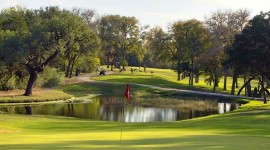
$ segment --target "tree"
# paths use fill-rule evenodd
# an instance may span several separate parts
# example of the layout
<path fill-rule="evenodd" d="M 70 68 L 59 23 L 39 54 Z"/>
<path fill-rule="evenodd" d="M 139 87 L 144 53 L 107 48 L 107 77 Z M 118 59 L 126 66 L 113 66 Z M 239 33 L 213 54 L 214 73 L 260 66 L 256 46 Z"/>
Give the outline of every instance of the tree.
<path fill-rule="evenodd" d="M 176 47 L 180 47 L 179 50 L 181 48 L 181 51 L 179 55 L 182 55 L 182 61 L 187 62 L 190 64 L 189 70 L 190 74 L 190 79 L 189 84 L 193 86 L 193 82 L 195 67 L 195 62 L 196 58 L 206 50 L 209 44 L 208 36 L 208 32 L 204 26 L 202 22 L 193 19 L 183 22 L 178 22 L 173 25 L 173 27 L 174 37 L 178 46 Z"/>
<path fill-rule="evenodd" d="M 1 52 L 8 48 L 12 54 L 16 56 L 15 58 L 20 58 L 16 61 L 20 64 L 24 64 L 27 69 L 29 74 L 29 78 L 24 96 L 25 94 L 27 96 L 32 94 L 32 89 L 38 77 L 38 74 L 44 70 L 59 54 L 63 54 L 66 50 L 66 46 L 69 45 L 73 37 L 77 37 L 72 35 L 79 32 L 83 32 L 86 30 L 80 31 L 77 30 L 78 27 L 73 24 L 80 25 L 75 21 L 80 21 L 77 16 L 70 12 L 71 11 L 61 10 L 56 7 L 47 7 L 36 10 L 32 10 L 13 8 L 8 9 L 3 12 L 2 15 L 8 18 L 1 20 L 1 28 L 5 34 L 4 33 L 3 37 L 1 41 Z M 76 45 L 84 49 L 89 49 L 88 43 L 82 42 Z M 19 20 L 21 22 L 18 24 L 17 24 Z M 8 32 L 13 34 L 7 34 Z M 90 38 L 94 38 L 91 35 Z M 87 32 L 83 34 L 90 33 Z M 83 23 L 82 18 L 81 21 Z M 6 58 L 6 56 L 2 56 Z"/>
<path fill-rule="evenodd" d="M 111 63 L 112 67 L 111 69 L 113 69 L 113 65 L 116 61 L 116 60 L 120 61 L 121 65 L 123 66 L 123 70 L 125 70 L 125 66 L 127 65 L 127 55 L 139 49 L 141 49 L 141 44 L 142 44 L 141 40 L 144 36 L 143 31 L 139 29 L 138 20 L 134 17 L 130 17 L 115 15 L 109 15 L 101 18 L 100 32 L 100 36 L 102 40 L 102 47 L 106 52 L 106 53 L 108 60 L 108 64 Z"/>
<path fill-rule="evenodd" d="M 80 17 L 75 13 L 73 17 L 68 21 L 70 23 L 69 28 L 70 29 L 67 34 L 65 38 L 66 43 L 65 44 L 65 50 L 64 54 L 66 59 L 67 57 L 68 64 L 67 64 L 65 76 L 70 78 L 72 77 L 72 73 L 74 69 L 74 65 L 75 65 L 77 59 L 83 55 L 92 56 L 94 55 L 89 55 L 87 54 L 91 51 L 95 51 L 99 48 L 99 44 L 100 42 L 98 37 L 92 30 L 83 20 L 84 19 Z"/>
<path fill-rule="evenodd" d="M 242 72 L 246 72 L 253 76 L 245 83 L 238 93 L 239 94 L 245 85 L 247 85 L 250 81 L 256 77 L 259 79 L 261 89 L 259 90 L 261 94 L 264 99 L 264 103 L 267 103 L 266 98 L 265 92 L 267 91 L 269 93 L 265 85 L 266 79 L 270 80 L 270 59 L 269 61 L 270 54 L 270 50 L 269 46 L 270 40 L 270 12 L 262 13 L 256 16 L 251 20 L 249 22 L 247 26 L 246 26 L 241 34 L 237 35 L 235 41 L 233 45 L 233 49 L 236 54 L 231 56 L 231 62 L 233 62 L 235 69 L 241 69 Z M 245 66 L 243 67 L 243 63 Z"/>
<path fill-rule="evenodd" d="M 158 27 L 156 27 L 149 30 L 146 35 L 146 44 L 145 44 L 147 51 L 145 59 L 143 60 L 145 68 L 147 66 L 149 66 L 161 68 L 171 66 L 171 59 L 172 57 L 169 49 L 169 45 L 168 34 L 163 31 L 162 28 Z"/>
<path fill-rule="evenodd" d="M 232 10 L 228 10 L 223 12 L 222 11 L 218 11 L 211 14 L 210 17 L 206 17 L 205 19 L 205 23 L 207 27 L 210 32 L 212 41 L 212 47 L 210 50 L 214 51 L 207 54 L 221 55 L 219 56 L 213 56 L 213 58 L 219 58 L 219 60 L 215 60 L 216 64 L 220 61 L 224 61 L 225 60 L 227 56 L 225 52 L 226 47 L 229 47 L 233 42 L 235 34 L 240 33 L 247 21 L 249 14 L 250 13 L 246 10 L 239 10 L 235 12 L 231 11 Z M 215 71 L 214 75 L 216 75 L 220 74 L 216 72 L 224 72 L 224 85 L 223 89 L 226 90 L 227 77 L 229 72 L 229 67 L 225 65 L 220 65 L 216 65 L 216 67 L 220 66 L 220 68 L 213 68 L 211 72 Z M 214 82 L 219 82 L 218 78 L 222 77 L 220 76 L 216 76 Z M 218 83 L 215 83 L 214 86 L 218 86 Z"/>
<path fill-rule="evenodd" d="M 10 89 L 15 88 L 11 85 L 7 85 L 9 84 L 9 80 L 14 76 L 16 72 L 20 71 L 21 73 L 21 65 L 20 63 L 24 55 L 22 48 L 22 47 L 19 46 L 22 44 L 22 39 L 26 36 L 27 30 L 27 24 L 25 21 L 24 15 L 26 11 L 25 9 L 17 6 L 12 8 L 6 9 L 1 11 L 0 16 L 0 67 L 1 65 L 0 74 L 0 83 L 1 89 L 7 90 Z M 19 49 L 21 51 L 16 51 Z"/>
<path fill-rule="evenodd" d="M 175 23 L 170 27 L 170 28 L 167 40 L 169 41 L 168 46 L 169 53 L 171 56 L 172 61 L 176 62 L 176 68 L 178 76 L 177 78 L 179 82 L 180 80 L 180 74 L 186 70 L 190 70 L 189 69 L 184 67 L 186 63 L 187 57 L 185 50 L 182 45 L 185 34 L 183 30 L 182 29 L 184 22 L 183 21 L 179 21 Z"/>
<path fill-rule="evenodd" d="M 67 11 L 62 11 L 56 7 L 46 7 L 45 9 L 41 9 L 34 11 L 29 11 L 28 16 L 26 17 L 29 21 L 28 25 L 29 32 L 28 36 L 24 40 L 24 50 L 27 54 L 25 58 L 25 65 L 29 73 L 29 78 L 25 93 L 24 95 L 29 96 L 27 95 L 32 95 L 32 89 L 34 84 L 38 77 L 38 74 L 44 70 L 46 66 L 56 58 L 59 53 L 64 49 L 65 38 L 68 33 L 68 30 L 70 26 L 70 22 L 66 21 L 73 17 L 71 13 Z"/>

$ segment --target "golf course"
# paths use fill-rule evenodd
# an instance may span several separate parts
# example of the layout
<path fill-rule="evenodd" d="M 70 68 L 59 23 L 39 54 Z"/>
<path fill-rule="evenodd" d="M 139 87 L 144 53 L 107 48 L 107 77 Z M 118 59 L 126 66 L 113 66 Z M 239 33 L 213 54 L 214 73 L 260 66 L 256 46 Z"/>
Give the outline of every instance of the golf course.
<path fill-rule="evenodd" d="M 187 120 L 168 122 L 139 122 L 131 123 L 107 121 L 88 120 L 70 117 L 47 115 L 30 115 L 8 114 L 2 112 L 0 115 L 0 145 L 1 149 L 98 149 L 251 149 L 268 149 L 270 145 L 269 141 L 270 137 L 270 105 L 256 100 L 245 100 L 246 104 L 242 105 L 239 109 L 228 113 L 213 115 Z M 170 70 L 153 69 L 151 73 L 144 73 L 136 72 L 132 74 L 128 71 L 120 73 L 116 72 L 112 74 L 104 76 L 97 76 L 89 78 L 89 81 L 71 82 L 62 87 L 55 89 L 50 89 L 51 95 L 55 95 L 49 99 L 41 94 L 49 92 L 43 89 L 39 89 L 35 96 L 40 97 L 40 101 L 47 101 L 61 98 L 80 97 L 90 94 L 103 95 L 123 95 L 125 89 L 126 83 L 130 83 L 131 87 L 131 102 L 134 97 L 143 97 L 147 95 L 152 94 L 154 98 L 159 97 L 175 99 L 184 99 L 188 100 L 201 98 L 197 95 L 165 91 L 158 90 L 131 84 L 136 83 L 167 87 L 178 87 L 185 88 L 185 81 L 177 82 L 173 80 L 173 76 L 174 72 Z M 204 89 L 206 92 L 210 87 L 200 81 L 198 86 L 195 85 L 192 89 Z M 15 96 L 1 96 L 1 101 L 12 101 Z M 119 84 L 120 81 L 125 84 Z M 202 99 L 208 98 L 202 96 Z M 21 102 L 27 102 L 26 99 Z M 219 90 L 223 93 L 227 92 Z M 59 94 L 52 94 L 54 92 Z M 18 99 L 16 95 L 15 99 Z"/>
<path fill-rule="evenodd" d="M 93 0 L 89 1 L 81 0 L 74 1 L 70 0 L 0 0 L 0 150 L 101 150 L 248 150 L 270 150 L 270 13 L 269 9 L 270 1 L 262 0 L 253 1 L 197 0 L 135 0 Z"/>

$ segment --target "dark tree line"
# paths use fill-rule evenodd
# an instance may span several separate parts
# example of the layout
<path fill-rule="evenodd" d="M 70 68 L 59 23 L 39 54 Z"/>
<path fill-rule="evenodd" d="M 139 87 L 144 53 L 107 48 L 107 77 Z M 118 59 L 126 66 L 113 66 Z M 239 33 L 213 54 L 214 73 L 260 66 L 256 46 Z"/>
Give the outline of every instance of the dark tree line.
<path fill-rule="evenodd" d="M 269 58 L 270 54 L 270 49 L 269 45 L 270 41 L 270 12 L 262 13 L 257 15 L 251 20 L 249 22 L 240 34 L 236 35 L 235 40 L 232 46 L 228 51 L 229 56 L 228 61 L 230 65 L 234 70 L 234 78 L 236 78 L 241 75 L 245 77 L 246 81 L 237 94 L 239 95 L 242 89 L 248 86 L 248 96 L 260 97 L 264 97 L 264 103 L 266 103 L 266 96 L 265 92 L 269 93 L 270 92 L 266 89 L 270 86 L 266 84 L 266 81 L 270 81 L 270 62 Z M 250 81 L 256 79 L 259 81 L 258 87 L 255 87 L 253 93 L 251 92 L 250 85 Z M 235 79 L 234 79 L 233 83 L 232 94 L 234 94 L 235 83 Z"/>

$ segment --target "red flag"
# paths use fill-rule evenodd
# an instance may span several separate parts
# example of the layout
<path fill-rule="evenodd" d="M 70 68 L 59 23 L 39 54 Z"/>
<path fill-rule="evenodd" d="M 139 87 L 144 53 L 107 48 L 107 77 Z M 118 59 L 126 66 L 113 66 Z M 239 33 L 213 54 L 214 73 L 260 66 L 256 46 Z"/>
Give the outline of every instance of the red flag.
<path fill-rule="evenodd" d="M 129 84 L 127 84 L 125 92 L 125 96 L 127 99 L 129 103 L 130 101 L 130 88 Z"/>

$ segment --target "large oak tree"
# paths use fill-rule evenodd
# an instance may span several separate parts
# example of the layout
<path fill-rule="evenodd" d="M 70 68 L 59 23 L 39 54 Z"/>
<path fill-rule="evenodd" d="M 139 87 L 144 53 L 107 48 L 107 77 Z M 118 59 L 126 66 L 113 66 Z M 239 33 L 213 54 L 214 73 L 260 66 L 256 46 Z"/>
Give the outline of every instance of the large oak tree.
<path fill-rule="evenodd" d="M 29 78 L 24 96 L 31 95 L 33 87 L 38 77 L 38 74 L 44 70 L 59 54 L 64 54 L 66 52 L 72 52 L 74 50 L 80 50 L 85 51 L 90 48 L 89 39 L 94 38 L 93 34 L 90 34 L 89 30 L 84 26 L 85 22 L 78 15 L 66 10 L 61 10 L 57 7 L 47 7 L 35 10 L 31 10 L 20 8 L 12 8 L 4 10 L 1 14 L 0 28 L 2 33 L 0 41 L 0 51 L 5 53 L 1 53 L 2 61 L 7 62 L 8 55 L 14 55 L 14 58 L 17 58 L 16 62 L 21 65 L 19 67 L 25 66 L 29 74 Z M 73 45 L 72 50 L 67 50 L 67 45 Z M 73 42 L 77 40 L 77 43 Z"/>

